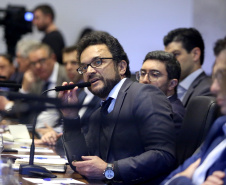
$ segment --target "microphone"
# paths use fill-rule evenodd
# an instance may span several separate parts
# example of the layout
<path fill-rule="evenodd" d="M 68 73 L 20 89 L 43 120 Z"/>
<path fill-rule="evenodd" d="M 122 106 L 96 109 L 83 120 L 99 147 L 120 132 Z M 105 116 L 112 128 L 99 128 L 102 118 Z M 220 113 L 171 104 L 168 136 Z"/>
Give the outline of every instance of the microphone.
<path fill-rule="evenodd" d="M 56 86 L 54 90 L 58 92 L 59 91 L 71 90 L 72 89 L 77 86 L 78 86 L 78 88 L 88 87 L 92 85 L 91 84 L 90 82 L 83 82 L 85 83 L 80 83 L 74 84 L 63 86 Z"/>
<path fill-rule="evenodd" d="M 21 88 L 21 84 L 12 83 L 0 82 L 0 87 L 4 87 L 13 88 Z"/>
<path fill-rule="evenodd" d="M 0 79 L 6 79 L 6 76 L 1 76 L 0 74 Z"/>

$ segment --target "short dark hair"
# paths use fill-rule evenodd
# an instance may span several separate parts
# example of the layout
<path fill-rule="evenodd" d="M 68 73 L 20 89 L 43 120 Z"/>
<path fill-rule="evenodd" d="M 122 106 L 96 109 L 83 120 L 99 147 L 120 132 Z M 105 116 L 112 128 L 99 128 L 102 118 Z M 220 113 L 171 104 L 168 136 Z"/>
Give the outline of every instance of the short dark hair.
<path fill-rule="evenodd" d="M 216 57 L 219 55 L 222 50 L 226 49 L 226 37 L 225 37 L 222 39 L 217 40 L 214 46 L 214 53 Z"/>
<path fill-rule="evenodd" d="M 184 49 L 189 53 L 190 53 L 192 49 L 196 47 L 200 48 L 201 52 L 200 60 L 200 64 L 202 65 L 204 61 L 204 52 L 205 48 L 203 39 L 199 31 L 194 28 L 179 28 L 171 31 L 165 36 L 163 40 L 164 44 L 165 47 L 172 42 L 181 42 Z"/>
<path fill-rule="evenodd" d="M 166 70 L 168 74 L 168 78 L 169 80 L 173 79 L 177 79 L 179 81 L 181 73 L 181 69 L 180 64 L 176 59 L 172 53 L 164 52 L 166 51 L 156 50 L 158 51 L 153 51 L 148 53 L 143 61 L 144 64 L 145 62 L 145 61 L 149 59 L 154 60 L 158 60 L 163 63 L 165 64 Z"/>
<path fill-rule="evenodd" d="M 10 64 L 13 64 L 13 59 L 11 55 L 9 54 L 0 54 L 0 57 L 2 57 L 9 61 Z"/>
<path fill-rule="evenodd" d="M 85 35 L 79 42 L 77 46 L 78 46 L 78 59 L 80 62 L 80 57 L 82 52 L 89 46 L 92 45 L 105 44 L 108 48 L 111 53 L 114 60 L 115 62 L 116 60 L 116 66 L 121 60 L 125 60 L 127 64 L 127 68 L 125 74 L 126 77 L 130 78 L 131 74 L 129 67 L 129 60 L 123 48 L 117 39 L 110 35 L 109 33 L 101 31 L 94 31 L 89 34 Z"/>
<path fill-rule="evenodd" d="M 74 46 L 71 46 L 63 48 L 62 53 L 69 53 L 75 51 L 77 51 L 77 45 L 72 45 Z"/>
<path fill-rule="evenodd" d="M 35 8 L 33 12 L 35 12 L 37 10 L 41 10 L 43 14 L 47 15 L 48 13 L 52 18 L 53 21 L 55 17 L 55 14 L 53 9 L 50 5 L 46 4 L 43 4 L 41 5 L 40 5 L 36 7 Z"/>

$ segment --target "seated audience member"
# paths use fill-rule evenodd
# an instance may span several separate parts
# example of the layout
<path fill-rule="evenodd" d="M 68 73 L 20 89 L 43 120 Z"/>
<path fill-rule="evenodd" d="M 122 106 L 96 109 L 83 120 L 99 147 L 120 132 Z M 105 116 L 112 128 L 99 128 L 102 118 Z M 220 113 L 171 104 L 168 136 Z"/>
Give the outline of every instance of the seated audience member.
<path fill-rule="evenodd" d="M 137 83 L 128 79 L 131 75 L 129 68 L 129 60 L 124 50 L 116 38 L 105 32 L 94 31 L 82 38 L 78 44 L 78 57 L 81 64 L 77 71 L 83 75 L 84 82 L 91 82 L 89 89 L 92 93 L 102 99 L 102 106 L 95 111 L 91 116 L 88 123 L 84 126 L 80 121 L 78 109 L 61 109 L 64 116 L 64 127 L 63 140 L 64 146 L 68 160 L 72 168 L 85 177 L 91 179 L 109 180 L 115 182 L 122 182 L 125 184 L 140 184 L 145 182 L 149 184 L 157 184 L 175 167 L 175 130 L 172 115 L 172 109 L 170 104 L 165 95 L 159 89 L 154 86 Z M 76 94 L 77 86 L 73 90 L 61 92 L 58 94 L 65 104 L 78 103 Z"/>
<path fill-rule="evenodd" d="M 169 32 L 164 38 L 165 51 L 173 53 L 176 58 L 179 62 L 181 66 L 181 75 L 179 84 L 177 90 L 178 97 L 182 102 L 186 109 L 189 102 L 193 97 L 202 95 L 206 96 L 211 95 L 210 88 L 211 82 L 211 78 L 207 76 L 201 67 L 204 61 L 204 43 L 201 34 L 194 28 L 179 28 Z"/>
<path fill-rule="evenodd" d="M 29 50 L 32 46 L 34 44 L 40 43 L 38 42 L 40 41 L 32 40 L 23 40 L 25 39 L 18 41 L 16 47 L 16 61 L 18 65 L 17 69 L 20 73 L 24 73 L 29 69 L 30 65 L 30 63 L 28 58 L 28 54 Z"/>
<path fill-rule="evenodd" d="M 214 49 L 214 53 L 216 57 L 216 60 L 224 60 L 226 57 L 226 36 L 225 38 L 217 40 L 217 42 L 215 44 Z"/>
<path fill-rule="evenodd" d="M 24 75 L 21 92 L 26 94 L 28 93 L 32 94 L 41 95 L 45 90 L 49 89 L 53 89 L 57 86 L 60 86 L 63 82 L 68 81 L 68 78 L 64 67 L 57 62 L 56 62 L 54 54 L 51 48 L 47 44 L 39 43 L 32 46 L 29 51 L 28 56 L 30 63 L 30 69 L 25 72 Z M 38 132 L 42 136 L 46 131 L 46 129 L 41 129 L 47 124 L 52 127 L 56 126 L 58 124 L 59 114 L 58 110 L 52 109 L 47 109 L 46 111 L 42 111 L 39 115 L 37 119 L 37 123 L 36 128 L 39 128 Z M 49 97 L 57 97 L 57 92 L 53 91 L 50 91 L 45 94 Z"/>
<path fill-rule="evenodd" d="M 13 64 L 13 60 L 11 56 L 7 54 L 0 54 L 0 73 L 1 79 L 0 77 L 0 82 L 3 81 L 7 82 L 8 81 L 15 82 L 13 83 L 21 84 L 22 82 L 23 77 L 22 73 L 17 72 Z M 18 88 L 0 87 L 1 90 L 6 91 L 18 91 Z M 4 77 L 6 78 L 1 78 Z"/>
<path fill-rule="evenodd" d="M 215 66 L 214 64 L 212 77 L 213 81 L 211 88 L 211 92 L 216 95 L 217 103 L 221 108 L 221 112 L 224 116 L 220 117 L 215 121 L 206 138 L 199 152 L 195 154 L 187 160 L 167 177 L 160 185 L 221 185 L 226 184 L 226 176 L 225 178 L 226 170 L 226 115 L 226 53 L 226 40 L 224 40 L 224 48 L 221 48 L 223 39 L 217 42 L 214 49 L 216 57 Z"/>
<path fill-rule="evenodd" d="M 169 100 L 172 106 L 172 107 L 174 114 L 174 118 L 175 126 L 178 130 L 180 128 L 185 114 L 185 109 L 181 101 L 177 98 L 177 94 L 176 90 L 180 76 L 181 70 L 179 62 L 177 61 L 173 55 L 164 51 L 152 51 L 147 54 L 143 62 L 143 63 L 142 67 L 140 71 L 136 72 L 136 79 L 141 83 L 154 85 L 155 86 L 162 90 Z"/>
<path fill-rule="evenodd" d="M 65 67 L 68 76 L 70 81 L 75 83 L 79 83 L 83 81 L 82 76 L 82 75 L 77 72 L 77 68 L 81 65 L 80 64 L 77 59 L 77 46 L 72 46 L 63 49 L 63 64 Z M 84 88 L 84 90 L 80 87 L 78 94 L 79 103 L 82 103 L 87 105 L 91 105 L 91 107 L 84 107 L 79 110 L 79 114 L 81 119 L 82 124 L 86 124 L 88 118 L 89 118 L 93 111 L 95 111 L 100 105 L 100 98 L 97 98 L 99 97 L 93 95 L 88 89 L 89 88 Z M 57 140 L 62 134 L 62 128 L 54 129 L 48 126 L 47 126 L 50 131 L 43 135 L 41 139 L 43 143 L 46 143 L 50 145 L 55 145 Z"/>
<path fill-rule="evenodd" d="M 64 39 L 62 34 L 54 23 L 55 15 L 53 8 L 49 5 L 45 4 L 41 4 L 36 7 L 35 8 L 33 12 L 34 14 L 33 25 L 35 25 L 39 31 L 44 32 L 44 37 L 42 38 L 42 42 L 50 46 L 54 53 L 56 57 L 57 62 L 61 63 L 62 65 L 62 50 L 65 46 L 65 44 Z"/>

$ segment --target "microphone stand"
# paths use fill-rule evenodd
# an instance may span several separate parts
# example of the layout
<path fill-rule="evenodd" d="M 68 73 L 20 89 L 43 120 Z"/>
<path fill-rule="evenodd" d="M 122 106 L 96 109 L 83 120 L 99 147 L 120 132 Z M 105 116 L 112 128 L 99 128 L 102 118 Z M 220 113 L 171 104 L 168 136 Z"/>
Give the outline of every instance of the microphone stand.
<path fill-rule="evenodd" d="M 32 131 L 32 141 L 30 149 L 30 153 L 29 164 L 20 164 L 19 170 L 19 174 L 31 176 L 32 175 L 36 175 L 44 177 L 49 177 L 53 178 L 58 177 L 50 172 L 50 171 L 43 167 L 38 165 L 34 165 L 35 146 L 34 142 L 35 130 L 37 121 L 37 117 L 38 117 L 39 112 L 38 110 L 35 114 L 33 126 Z"/>

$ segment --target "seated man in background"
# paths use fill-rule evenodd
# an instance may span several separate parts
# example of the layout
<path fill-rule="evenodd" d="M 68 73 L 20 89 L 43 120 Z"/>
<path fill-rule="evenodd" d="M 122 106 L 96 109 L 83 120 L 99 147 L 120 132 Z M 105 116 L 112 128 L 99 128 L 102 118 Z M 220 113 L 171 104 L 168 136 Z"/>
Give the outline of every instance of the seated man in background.
<path fill-rule="evenodd" d="M 51 48 L 47 44 L 39 43 L 34 45 L 30 48 L 28 56 L 30 63 L 30 69 L 25 72 L 22 85 L 22 90 L 21 88 L 19 92 L 27 94 L 28 93 L 32 94 L 41 95 L 44 91 L 49 89 L 53 89 L 57 86 L 60 86 L 64 81 L 68 81 L 68 79 L 64 66 L 60 65 L 55 59 L 55 56 Z M 58 124 L 59 114 L 58 110 L 52 109 L 48 109 L 43 111 L 38 115 L 36 128 L 39 128 L 38 132 L 41 136 L 49 129 L 45 129 L 46 125 L 53 127 Z M 57 92 L 53 91 L 50 91 L 45 94 L 49 97 L 57 97 Z"/>
<path fill-rule="evenodd" d="M 172 107 L 164 94 L 157 87 L 149 85 L 137 83 L 128 79 L 131 75 L 129 67 L 129 60 L 123 48 L 116 38 L 105 32 L 94 31 L 82 38 L 78 44 L 78 57 L 81 64 L 77 71 L 83 75 L 84 82 L 91 82 L 89 90 L 95 95 L 102 99 L 102 106 L 95 111 L 90 117 L 88 124 L 84 125 L 80 121 L 78 109 L 63 109 L 62 112 L 64 116 L 64 126 L 63 141 L 68 160 L 72 168 L 87 178 L 92 179 L 110 180 L 127 184 L 140 184 L 145 182 L 151 184 L 157 184 L 175 167 L 175 130 L 172 115 Z M 77 87 L 72 90 L 60 92 L 59 96 L 65 104 L 77 103 L 78 99 L 76 95 Z M 63 85 L 67 85 L 66 81 Z"/>
<path fill-rule="evenodd" d="M 32 46 L 33 45 L 39 43 L 39 41 L 33 40 L 23 40 L 25 39 L 18 41 L 16 47 L 16 61 L 18 65 L 17 69 L 19 73 L 24 73 L 29 69 L 30 65 L 29 59 L 28 58 L 28 54 L 29 50 Z"/>
<path fill-rule="evenodd" d="M 206 138 L 199 152 L 195 154 L 188 159 L 180 166 L 167 177 L 160 185 L 221 185 L 226 184 L 226 134 L 226 71 L 226 39 L 222 39 L 217 41 L 214 48 L 214 52 L 216 56 L 216 60 L 213 68 L 213 72 L 212 76 L 213 82 L 211 88 L 212 93 L 216 95 L 217 102 L 221 109 L 221 113 L 225 116 L 222 116 L 215 121 Z"/>
<path fill-rule="evenodd" d="M 204 43 L 201 34 L 194 28 L 179 28 L 169 32 L 164 38 L 164 44 L 166 53 L 167 52 L 173 53 L 176 58 L 181 66 L 181 75 L 179 84 L 177 88 L 178 97 L 182 102 L 186 109 L 189 102 L 193 97 L 198 96 L 205 96 L 211 95 L 210 88 L 211 82 L 211 78 L 207 76 L 201 67 L 204 61 Z"/>
<path fill-rule="evenodd" d="M 11 82 L 15 83 L 20 84 L 22 83 L 23 75 L 22 73 L 17 72 L 13 64 L 13 60 L 11 56 L 7 54 L 0 54 L 0 77 L 1 75 L 0 81 Z M 1 90 L 6 91 L 18 91 L 18 88 L 0 87 Z"/>
<path fill-rule="evenodd" d="M 65 48 L 64 48 L 62 53 L 63 59 L 63 64 L 65 67 L 68 76 L 70 81 L 76 83 L 78 83 L 83 82 L 82 75 L 77 72 L 78 67 L 79 69 L 80 63 L 78 62 L 77 55 L 77 45 Z M 100 98 L 97 98 L 99 97 L 93 95 L 88 89 L 89 88 L 84 88 L 84 91 L 81 87 L 79 90 L 78 88 L 78 95 L 79 103 L 81 104 L 92 105 L 89 107 L 84 107 L 79 110 L 79 114 L 81 119 L 82 124 L 87 124 L 88 119 L 93 112 L 100 106 Z M 62 134 L 63 130 L 61 125 L 57 130 L 50 127 L 49 126 L 50 131 L 45 134 L 41 137 L 42 143 L 45 143 L 51 145 L 55 145 L 57 141 Z M 40 143 L 40 141 L 36 141 L 36 143 Z"/>
<path fill-rule="evenodd" d="M 165 95 L 166 95 L 170 102 L 171 103 L 174 114 L 174 118 L 175 126 L 179 132 L 185 113 L 185 109 L 182 103 L 177 97 L 177 90 L 176 90 L 180 77 L 181 70 L 179 62 L 178 62 L 172 54 L 162 51 L 152 51 L 147 54 L 143 62 L 143 63 L 142 67 L 140 71 L 136 72 L 136 79 L 141 83 L 154 85 L 155 86 L 162 90 Z"/>

